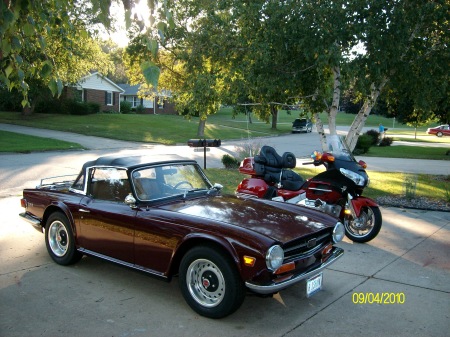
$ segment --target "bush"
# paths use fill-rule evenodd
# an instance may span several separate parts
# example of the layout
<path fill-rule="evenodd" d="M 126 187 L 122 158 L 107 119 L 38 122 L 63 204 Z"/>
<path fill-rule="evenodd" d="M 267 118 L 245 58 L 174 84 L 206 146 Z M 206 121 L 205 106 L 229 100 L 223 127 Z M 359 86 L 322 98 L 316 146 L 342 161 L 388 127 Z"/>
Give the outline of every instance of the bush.
<path fill-rule="evenodd" d="M 367 153 L 372 144 L 372 136 L 371 136 L 364 134 L 359 137 L 353 153 L 357 155 Z"/>
<path fill-rule="evenodd" d="M 393 138 L 391 137 L 385 137 L 383 138 L 382 138 L 379 144 L 379 146 L 390 146 L 392 144 L 393 140 Z"/>
<path fill-rule="evenodd" d="M 55 114 L 67 114 L 67 112 L 64 108 L 63 103 L 61 100 L 55 99 L 47 99 L 49 100 L 44 100 L 37 103 L 36 104 L 34 108 L 34 113 Z"/>
<path fill-rule="evenodd" d="M 82 102 L 74 100 L 66 100 L 64 103 L 65 110 L 68 114 L 73 115 L 84 115 L 95 114 L 100 112 L 100 104 L 93 102 Z"/>
<path fill-rule="evenodd" d="M 240 166 L 240 162 L 238 160 L 231 156 L 227 154 L 225 154 L 222 158 L 222 160 L 221 160 L 225 168 L 230 169 L 235 169 L 239 167 Z"/>
<path fill-rule="evenodd" d="M 371 136 L 372 138 L 372 145 L 376 145 L 378 142 L 380 135 L 381 134 L 377 131 L 373 129 L 366 131 L 365 135 Z"/>
<path fill-rule="evenodd" d="M 132 106 L 131 102 L 125 101 L 121 101 L 120 104 L 120 110 L 122 114 L 132 114 L 135 112 L 133 111 L 132 110 Z"/>
<path fill-rule="evenodd" d="M 145 113 L 145 109 L 143 105 L 140 105 L 136 106 L 135 110 L 137 114 L 143 114 Z"/>
<path fill-rule="evenodd" d="M 247 157 L 253 157 L 257 154 L 258 154 L 262 146 L 260 142 L 256 142 L 252 141 L 253 142 L 247 141 L 243 141 L 243 142 L 235 146 L 236 159 L 241 161 Z"/>

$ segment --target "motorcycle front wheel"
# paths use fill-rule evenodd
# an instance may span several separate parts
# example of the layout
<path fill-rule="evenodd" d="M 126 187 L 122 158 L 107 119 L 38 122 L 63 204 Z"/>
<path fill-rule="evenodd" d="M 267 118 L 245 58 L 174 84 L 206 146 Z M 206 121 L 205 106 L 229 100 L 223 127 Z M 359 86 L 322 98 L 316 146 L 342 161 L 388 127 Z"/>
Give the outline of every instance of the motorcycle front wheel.
<path fill-rule="evenodd" d="M 363 243 L 367 242 L 371 240 L 377 236 L 381 228 L 382 222 L 382 218 L 381 213 L 378 207 L 365 207 L 361 210 L 359 218 L 347 217 L 344 219 L 345 233 L 348 238 L 354 242 Z"/>

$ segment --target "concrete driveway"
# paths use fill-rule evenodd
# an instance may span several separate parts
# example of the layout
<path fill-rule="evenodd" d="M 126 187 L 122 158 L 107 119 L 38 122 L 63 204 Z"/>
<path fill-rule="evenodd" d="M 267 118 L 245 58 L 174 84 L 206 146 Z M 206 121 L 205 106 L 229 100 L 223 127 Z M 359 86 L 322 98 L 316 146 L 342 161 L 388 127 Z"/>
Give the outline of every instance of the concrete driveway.
<path fill-rule="evenodd" d="M 23 187 L 33 187 L 40 178 L 53 175 L 77 173 L 83 163 L 98 156 L 117 153 L 128 154 L 155 152 L 169 153 L 166 147 L 133 143 L 126 145 L 106 141 L 89 151 L 58 152 L 31 154 L 0 154 L 0 213 L 2 217 L 0 224 L 0 336 L 235 336 L 396 336 L 449 336 L 450 325 L 450 213 L 382 208 L 383 226 L 378 237 L 368 244 L 354 244 L 347 240 L 340 244 L 346 255 L 324 273 L 324 289 L 309 299 L 305 297 L 304 283 L 281 292 L 273 298 L 247 297 L 242 307 L 233 315 L 221 320 L 206 319 L 194 313 L 183 300 L 176 278 L 169 284 L 140 273 L 87 256 L 74 266 L 64 267 L 54 264 L 45 250 L 44 236 L 18 217 L 21 211 L 19 195 Z M 212 149 L 208 156 L 208 165 L 219 165 L 221 156 L 234 145 L 225 143 L 222 149 Z M 202 162 L 202 155 L 185 146 L 170 147 L 170 152 L 177 151 Z M 289 146 L 295 138 L 308 134 L 274 138 Z M 310 150 L 313 144 L 302 138 L 303 146 Z M 79 144 L 85 137 L 77 135 Z M 429 167 L 429 161 L 421 167 Z M 98 138 L 91 140 L 100 144 Z M 374 303 L 381 299 L 385 303 Z"/>
<path fill-rule="evenodd" d="M 213 320 L 199 316 L 188 307 L 181 295 L 176 277 L 170 284 L 92 257 L 86 257 L 74 266 L 64 267 L 54 264 L 46 252 L 43 234 L 39 233 L 17 216 L 21 209 L 18 197 L 0 198 L 0 208 L 3 219 L 0 225 L 0 336 L 113 336 L 117 337 L 136 336 L 287 336 L 448 336 L 450 329 L 450 213 L 382 208 L 384 223 L 379 236 L 368 244 L 354 244 L 347 240 L 339 244 L 345 251 L 344 256 L 324 272 L 324 289 L 310 298 L 305 298 L 305 284 L 299 284 L 281 292 L 273 298 L 247 296 L 241 308 L 231 316 L 220 320 Z M 385 303 L 377 303 L 377 295 Z"/>

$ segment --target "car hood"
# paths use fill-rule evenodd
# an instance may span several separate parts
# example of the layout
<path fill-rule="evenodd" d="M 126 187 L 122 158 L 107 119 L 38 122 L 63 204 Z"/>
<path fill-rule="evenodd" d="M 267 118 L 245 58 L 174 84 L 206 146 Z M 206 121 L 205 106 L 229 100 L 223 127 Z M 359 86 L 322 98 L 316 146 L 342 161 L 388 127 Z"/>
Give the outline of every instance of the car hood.
<path fill-rule="evenodd" d="M 162 206 L 158 208 L 184 214 L 198 219 L 203 223 L 210 222 L 217 222 L 224 226 L 239 226 L 266 236 L 283 243 L 320 231 L 326 228 L 333 227 L 338 220 L 324 213 L 301 206 L 291 204 L 260 199 L 243 199 L 230 195 L 228 196 L 212 196 L 205 198 L 193 199 Z"/>

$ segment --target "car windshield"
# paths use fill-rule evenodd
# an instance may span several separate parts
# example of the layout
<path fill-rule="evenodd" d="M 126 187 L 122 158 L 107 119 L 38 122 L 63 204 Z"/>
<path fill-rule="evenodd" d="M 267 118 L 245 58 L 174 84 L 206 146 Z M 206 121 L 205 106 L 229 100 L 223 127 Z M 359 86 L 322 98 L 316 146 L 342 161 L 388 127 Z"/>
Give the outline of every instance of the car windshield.
<path fill-rule="evenodd" d="M 138 199 L 146 201 L 160 199 L 182 194 L 185 197 L 192 194 L 202 192 L 206 192 L 211 188 L 211 184 L 201 170 L 198 165 L 192 164 L 178 164 L 174 165 L 168 165 L 147 167 L 132 171 L 132 180 Z"/>

